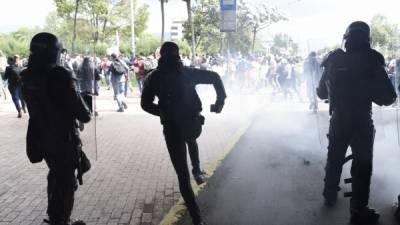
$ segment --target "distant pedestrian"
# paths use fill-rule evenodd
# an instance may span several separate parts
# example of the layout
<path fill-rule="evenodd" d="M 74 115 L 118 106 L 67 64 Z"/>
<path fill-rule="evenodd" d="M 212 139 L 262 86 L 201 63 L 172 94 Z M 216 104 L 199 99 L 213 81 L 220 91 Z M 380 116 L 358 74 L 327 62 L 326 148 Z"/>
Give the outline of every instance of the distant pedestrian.
<path fill-rule="evenodd" d="M 111 82 L 113 87 L 114 95 L 118 105 L 118 112 L 124 112 L 124 110 L 128 108 L 126 101 L 125 94 L 125 82 L 127 82 L 127 78 L 129 69 L 125 62 L 119 59 L 118 58 L 116 54 L 112 54 L 111 57 L 112 62 L 110 66 L 109 65 L 109 70 L 111 74 Z"/>
<path fill-rule="evenodd" d="M 25 114 L 26 112 L 25 103 L 22 96 L 21 90 L 21 86 L 22 82 L 20 74 L 21 70 L 21 68 L 17 66 L 17 57 L 15 56 L 10 56 L 12 57 L 8 57 L 7 62 L 9 66 L 7 66 L 5 72 L 4 77 L 3 79 L 8 81 L 8 88 L 15 106 L 18 113 L 18 118 L 22 118 L 22 110 Z"/>

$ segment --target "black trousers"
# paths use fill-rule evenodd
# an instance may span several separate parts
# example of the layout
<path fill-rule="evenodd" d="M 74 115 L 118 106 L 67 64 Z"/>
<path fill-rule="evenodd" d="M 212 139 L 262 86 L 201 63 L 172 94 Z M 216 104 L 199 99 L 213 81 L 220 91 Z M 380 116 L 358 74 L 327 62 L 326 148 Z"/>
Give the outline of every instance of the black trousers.
<path fill-rule="evenodd" d="M 348 148 L 350 145 L 354 157 L 351 168 L 352 184 L 352 189 L 353 193 L 351 201 L 351 208 L 361 208 L 368 205 L 373 162 L 373 149 L 375 130 L 371 119 L 354 120 L 344 119 L 333 116 L 330 123 L 329 134 L 328 156 L 325 170 L 326 171 L 324 192 L 330 192 L 337 191 L 340 181 L 344 159 Z"/>
<path fill-rule="evenodd" d="M 48 180 L 47 195 L 48 193 L 48 206 L 47 213 L 49 217 L 51 224 L 59 225 L 68 223 L 71 215 L 74 203 L 74 193 L 77 189 L 77 183 L 75 175 L 75 168 L 74 164 L 72 160 L 45 158 L 47 164 L 49 169 Z"/>
<path fill-rule="evenodd" d="M 201 172 L 200 164 L 199 153 L 198 145 L 196 139 L 192 140 L 188 140 L 186 141 L 192 165 L 192 174 L 200 174 Z"/>
<path fill-rule="evenodd" d="M 198 224 L 201 220 L 200 211 L 195 199 L 195 196 L 191 186 L 190 179 L 190 175 L 187 163 L 187 158 L 186 141 L 183 132 L 182 126 L 177 123 L 173 122 L 169 122 L 164 124 L 164 134 L 171 161 L 177 174 L 178 178 L 179 186 L 181 194 L 185 202 L 194 224 Z"/>

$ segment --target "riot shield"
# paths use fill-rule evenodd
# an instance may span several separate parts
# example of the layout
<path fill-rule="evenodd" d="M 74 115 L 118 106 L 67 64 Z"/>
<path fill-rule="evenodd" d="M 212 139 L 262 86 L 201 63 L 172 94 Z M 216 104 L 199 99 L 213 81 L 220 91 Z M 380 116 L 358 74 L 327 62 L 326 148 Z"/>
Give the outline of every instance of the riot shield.
<path fill-rule="evenodd" d="M 399 96 L 399 88 L 400 68 L 400 36 L 399 38 L 400 33 L 398 29 L 399 28 L 395 29 L 394 30 L 393 35 L 392 46 L 392 50 L 393 52 L 391 61 L 389 63 L 389 67 L 394 69 L 394 70 L 389 72 L 393 72 L 394 82 L 394 86 L 397 96 Z M 397 141 L 398 145 L 400 146 L 400 137 L 399 110 L 399 104 L 400 102 L 398 97 L 396 100 L 395 106 L 396 110 L 396 121 Z"/>
<path fill-rule="evenodd" d="M 94 47 L 91 47 L 91 50 L 88 49 L 89 54 L 84 55 L 81 61 L 75 58 L 73 62 L 78 69 L 74 69 L 77 77 L 78 89 L 83 99 L 91 112 L 91 119 L 89 123 L 84 124 L 79 122 L 80 135 L 82 142 L 82 149 L 87 156 L 91 160 L 97 160 L 97 127 L 96 96 L 97 92 L 96 65 L 97 67 L 96 59 L 94 51 Z M 86 68 L 90 68 L 90 70 L 81 69 L 85 67 Z"/>
<path fill-rule="evenodd" d="M 316 93 L 317 88 L 321 77 L 320 74 L 316 74 L 316 75 L 313 80 L 312 85 L 313 83 L 313 97 L 315 98 L 316 106 L 317 106 L 314 113 L 318 135 L 318 139 L 320 146 L 321 150 L 326 150 L 328 146 L 328 138 L 327 138 L 329 130 L 329 117 L 330 119 L 329 110 L 329 102 L 326 100 L 319 100 Z M 322 74 L 322 70 L 318 72 Z"/>
<path fill-rule="evenodd" d="M 310 103 L 309 108 L 312 112 L 314 116 L 316 130 L 317 140 L 319 144 L 321 149 L 327 149 L 328 143 L 327 136 L 329 129 L 329 105 L 327 101 L 321 100 L 318 97 L 316 92 L 323 72 L 323 68 L 319 67 L 322 60 L 321 57 L 317 57 L 316 60 L 309 65 L 310 68 L 308 72 L 309 72 L 308 78 L 306 78 L 307 86 L 307 93 Z"/>

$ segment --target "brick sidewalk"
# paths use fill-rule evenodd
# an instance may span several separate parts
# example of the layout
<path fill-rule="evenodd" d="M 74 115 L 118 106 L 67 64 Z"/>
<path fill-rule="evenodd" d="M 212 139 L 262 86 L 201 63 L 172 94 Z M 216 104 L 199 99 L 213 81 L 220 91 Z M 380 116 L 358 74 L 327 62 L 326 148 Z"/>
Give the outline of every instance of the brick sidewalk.
<path fill-rule="evenodd" d="M 79 187 L 76 196 L 73 218 L 83 219 L 89 224 L 141 224 L 145 225 L 158 224 L 163 217 L 180 197 L 177 179 L 168 155 L 162 133 L 162 129 L 158 118 L 146 114 L 141 111 L 138 98 L 129 98 L 129 110 L 124 113 L 115 113 L 116 107 L 109 94 L 104 97 L 100 97 L 98 101 L 98 110 L 100 115 L 97 120 L 98 160 L 94 162 L 94 129 L 93 122 L 87 126 L 82 135 L 85 143 L 85 148 L 93 164 L 92 170 L 84 178 L 84 185 Z M 25 138 L 27 123 L 27 116 L 18 120 L 11 103 L 2 101 L 0 105 L 0 175 L 0 225 L 23 224 L 40 225 L 45 215 L 47 203 L 46 190 L 46 184 L 47 168 L 44 163 L 34 165 L 30 164 L 25 154 Z M 200 155 L 203 168 L 207 168 L 215 159 L 228 143 L 235 132 L 247 119 L 249 114 L 258 102 L 248 100 L 255 99 L 250 96 L 240 96 L 241 101 L 231 102 L 227 101 L 227 106 L 224 114 L 220 115 L 205 113 L 206 121 L 203 134 L 199 139 Z M 205 111 L 209 108 L 208 103 L 204 103 Z M 214 96 L 207 98 L 214 100 Z"/>

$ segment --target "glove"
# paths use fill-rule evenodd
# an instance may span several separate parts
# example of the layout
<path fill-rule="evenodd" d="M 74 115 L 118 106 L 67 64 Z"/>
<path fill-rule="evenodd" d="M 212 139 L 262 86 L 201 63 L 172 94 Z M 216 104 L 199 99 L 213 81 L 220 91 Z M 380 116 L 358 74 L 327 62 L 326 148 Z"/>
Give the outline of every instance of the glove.
<path fill-rule="evenodd" d="M 212 112 L 219 113 L 221 112 L 224 106 L 224 102 L 222 101 L 218 101 L 218 99 L 216 103 L 211 105 L 210 107 L 210 111 Z"/>

